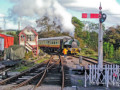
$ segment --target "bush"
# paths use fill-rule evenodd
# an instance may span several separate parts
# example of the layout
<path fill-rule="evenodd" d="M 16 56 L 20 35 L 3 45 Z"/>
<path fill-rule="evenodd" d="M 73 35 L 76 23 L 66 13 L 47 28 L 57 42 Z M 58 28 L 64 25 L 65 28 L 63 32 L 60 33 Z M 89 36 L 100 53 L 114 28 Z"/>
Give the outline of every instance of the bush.
<path fill-rule="evenodd" d="M 40 50 L 39 55 L 42 56 L 46 53 L 42 51 L 44 50 L 38 49 Z"/>
<path fill-rule="evenodd" d="M 95 51 L 91 49 L 87 48 L 83 48 L 81 51 L 81 53 L 85 54 L 85 55 L 89 54 L 87 55 L 91 55 L 95 54 Z"/>
<path fill-rule="evenodd" d="M 116 60 L 120 60 L 120 48 L 117 50 L 116 51 L 114 55 L 114 59 Z"/>
<path fill-rule="evenodd" d="M 87 49 L 85 52 L 85 54 L 91 54 L 89 55 L 94 54 L 94 51 L 90 49 Z"/>
<path fill-rule="evenodd" d="M 33 57 L 33 55 L 32 51 L 27 53 L 26 51 L 25 55 L 25 59 L 28 60 L 28 59 Z"/>

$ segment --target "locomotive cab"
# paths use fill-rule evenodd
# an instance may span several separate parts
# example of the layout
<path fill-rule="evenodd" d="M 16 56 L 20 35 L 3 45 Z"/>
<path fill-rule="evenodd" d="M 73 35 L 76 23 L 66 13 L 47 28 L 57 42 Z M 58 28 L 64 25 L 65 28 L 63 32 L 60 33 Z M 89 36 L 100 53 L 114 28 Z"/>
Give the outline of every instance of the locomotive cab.
<path fill-rule="evenodd" d="M 64 43 L 64 47 L 68 49 L 68 53 L 72 54 L 76 54 L 80 52 L 80 48 L 78 48 L 80 44 L 78 40 L 74 39 L 70 39 L 72 40 L 69 40 Z"/>

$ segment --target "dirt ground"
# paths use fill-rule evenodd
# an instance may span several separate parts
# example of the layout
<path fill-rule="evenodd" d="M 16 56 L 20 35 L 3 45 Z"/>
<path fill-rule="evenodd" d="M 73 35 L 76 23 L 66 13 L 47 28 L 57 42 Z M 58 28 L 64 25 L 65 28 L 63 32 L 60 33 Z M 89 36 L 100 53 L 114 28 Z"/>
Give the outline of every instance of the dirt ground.
<path fill-rule="evenodd" d="M 79 65 L 79 60 L 80 59 L 76 58 L 69 56 L 68 56 L 64 59 L 64 63 L 65 63 L 68 68 L 69 66 L 69 75 L 71 79 L 71 82 L 72 86 L 70 87 L 65 87 L 64 90 L 120 90 L 120 88 L 111 87 L 107 88 L 104 86 L 90 85 L 88 85 L 85 89 L 84 84 L 84 75 L 81 75 L 78 73 L 73 72 L 72 70 L 77 68 L 77 66 L 82 65 L 80 66 L 85 66 L 87 69 L 87 65 L 91 63 L 85 62 L 87 61 L 82 61 L 81 65 L 80 63 Z M 14 86 L 12 85 L 2 85 L 1 87 L 0 85 L 0 90 L 32 90 L 34 89 L 34 85 L 28 85 L 15 89 L 10 87 Z M 60 86 L 48 85 L 43 85 L 35 89 L 38 90 L 61 90 L 61 87 Z M 56 56 L 54 56 L 54 59 L 58 59 L 58 57 Z"/>

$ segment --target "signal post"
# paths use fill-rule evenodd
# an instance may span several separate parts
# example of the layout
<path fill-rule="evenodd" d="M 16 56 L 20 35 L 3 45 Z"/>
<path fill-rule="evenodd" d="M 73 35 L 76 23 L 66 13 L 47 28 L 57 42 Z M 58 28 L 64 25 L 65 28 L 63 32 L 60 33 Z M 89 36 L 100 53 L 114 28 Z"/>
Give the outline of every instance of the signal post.
<path fill-rule="evenodd" d="M 82 13 L 82 18 L 86 18 L 99 19 L 99 26 L 98 39 L 98 66 L 101 71 L 103 67 L 103 35 L 102 24 L 106 19 L 107 15 L 106 17 L 106 14 L 102 13 L 101 9 L 102 10 L 101 4 L 100 2 L 99 13 L 100 14 L 90 13 L 92 14 Z"/>
<path fill-rule="evenodd" d="M 98 63 L 99 69 L 101 69 L 102 71 L 103 67 L 103 35 L 102 24 L 106 19 L 106 14 L 103 13 L 103 15 L 101 10 L 102 10 L 101 4 L 100 2 L 99 13 L 100 16 L 99 21 L 99 28 L 98 41 Z"/>

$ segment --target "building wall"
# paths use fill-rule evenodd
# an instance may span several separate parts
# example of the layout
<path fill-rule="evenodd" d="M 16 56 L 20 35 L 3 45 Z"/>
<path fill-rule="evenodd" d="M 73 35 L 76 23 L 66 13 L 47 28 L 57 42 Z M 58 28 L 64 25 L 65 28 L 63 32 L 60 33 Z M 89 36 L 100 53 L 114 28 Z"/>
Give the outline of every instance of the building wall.
<path fill-rule="evenodd" d="M 38 35 L 37 38 L 36 37 L 35 34 L 31 30 L 27 30 L 27 29 L 23 31 L 26 34 L 24 35 L 24 39 L 22 40 L 22 38 L 20 37 L 20 45 L 25 45 L 25 40 L 26 40 L 26 42 L 28 42 L 30 45 L 36 45 L 36 40 L 38 41 Z M 29 36 L 31 37 L 32 36 L 37 39 L 34 39 L 32 41 L 30 39 L 25 39 L 25 35 L 26 35 L 26 37 L 29 37 Z M 23 35 L 22 33 L 21 35 Z M 35 37 L 34 36 L 35 36 Z M 38 45 L 38 44 L 37 45 Z"/>
<path fill-rule="evenodd" d="M 4 38 L 1 38 L 0 36 L 0 51 L 3 51 L 4 49 Z"/>

